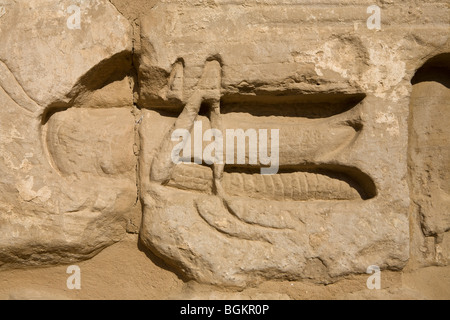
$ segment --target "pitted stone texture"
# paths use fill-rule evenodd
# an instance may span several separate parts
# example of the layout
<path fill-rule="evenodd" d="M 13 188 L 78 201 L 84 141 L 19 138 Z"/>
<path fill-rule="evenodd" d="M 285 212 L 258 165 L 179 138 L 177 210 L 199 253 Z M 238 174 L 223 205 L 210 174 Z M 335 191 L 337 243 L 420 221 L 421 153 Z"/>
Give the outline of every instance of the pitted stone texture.
<path fill-rule="evenodd" d="M 445 162 L 435 166 L 429 156 L 415 157 L 407 147 L 411 137 L 410 98 L 436 89 L 435 85 L 420 83 L 413 91 L 410 79 L 429 58 L 450 51 L 448 25 L 449 4 L 441 1 L 381 1 L 382 30 L 368 30 L 366 23 L 373 0 L 285 0 L 148 1 L 141 8 L 141 21 L 133 20 L 135 31 L 109 1 L 80 1 L 81 31 L 67 28 L 71 1 L 0 1 L 0 156 L 0 268 L 67 263 L 92 257 L 102 249 L 122 238 L 128 225 L 152 251 L 188 276 L 201 282 L 240 287 L 266 279 L 305 279 L 328 284 L 347 274 L 365 273 L 369 265 L 400 271 L 412 256 L 423 265 L 448 263 L 449 236 L 445 202 L 438 199 L 448 185 Z M 169 162 L 172 149 L 171 133 L 180 127 L 192 131 L 194 120 L 201 120 L 205 129 L 280 129 L 280 173 L 266 178 L 256 174 L 260 168 L 200 164 L 186 168 Z M 440 116 L 427 114 L 417 125 L 423 149 L 445 136 L 426 129 Z M 409 156 L 419 178 L 412 183 Z M 430 178 L 429 184 L 420 186 L 421 177 Z M 141 201 L 143 205 L 143 222 L 140 228 Z M 445 160 L 444 147 L 437 154 Z M 422 203 L 421 195 L 433 199 Z M 445 124 L 435 127 L 445 132 Z"/>
<path fill-rule="evenodd" d="M 423 51 L 445 51 L 445 45 L 448 39 L 448 7 L 440 1 L 428 1 L 419 5 L 411 1 L 410 6 L 414 6 L 414 15 L 406 13 L 407 4 L 384 3 L 382 7 L 382 31 L 369 30 L 366 25 L 369 15 L 366 9 L 374 3 L 370 0 L 358 1 L 325 0 L 267 1 L 232 1 L 190 1 L 167 0 L 158 2 L 151 10 L 142 14 L 141 37 L 142 55 L 140 61 L 141 105 L 164 105 L 167 99 L 186 101 L 201 75 L 205 60 L 215 56 L 223 62 L 223 90 L 227 93 L 291 90 L 313 92 L 352 90 L 360 88 L 364 91 L 393 100 L 397 96 L 404 96 L 406 92 L 400 82 L 420 66 L 419 60 L 427 56 Z M 184 87 L 188 92 L 175 98 L 169 94 L 173 87 L 173 82 L 168 83 L 173 68 L 180 59 L 184 65 Z M 414 65 L 406 68 L 410 60 Z"/>
<path fill-rule="evenodd" d="M 44 108 L 52 103 L 68 101 L 71 92 L 79 79 L 95 66 L 112 56 L 126 52 L 132 52 L 132 29 L 130 24 L 115 8 L 109 1 L 101 0 L 72 1 L 68 0 L 58 1 L 49 0 L 17 1 L 1 0 L 0 6 L 5 9 L 5 13 L 0 19 L 0 38 L 2 45 L 0 49 L 0 61 L 4 62 L 15 76 L 18 82 L 31 98 Z M 67 20 L 74 21 L 72 17 L 76 13 L 67 9 L 74 5 L 80 8 L 80 29 L 69 29 Z"/>
<path fill-rule="evenodd" d="M 131 66 L 131 27 L 108 1 L 84 1 L 79 3 L 81 10 L 81 30 L 69 30 L 65 21 L 72 15 L 65 10 L 73 3 L 69 1 L 39 1 L 0 2 L 6 13 L 0 19 L 0 107 L 0 268 L 6 268 L 65 263 L 90 258 L 104 248 L 118 241 L 124 236 L 128 216 L 135 208 L 137 193 L 135 168 L 136 160 L 133 149 L 135 120 L 133 115 L 132 85 L 125 73 Z M 103 109 L 91 112 L 83 108 L 93 104 Z M 121 110 L 108 103 L 108 99 L 119 102 Z M 89 105 L 83 97 L 91 96 L 91 92 L 100 89 L 93 95 Z M 66 109 L 76 104 L 79 109 Z"/>
<path fill-rule="evenodd" d="M 176 168 L 155 175 L 149 168 L 171 168 L 160 164 L 161 157 L 153 157 L 163 151 L 171 135 L 156 135 L 151 143 L 143 142 L 140 163 L 144 214 L 141 238 L 147 246 L 164 259 L 199 281 L 224 285 L 239 286 L 265 279 L 309 279 L 323 283 L 331 282 L 343 275 L 365 272 L 369 265 L 377 265 L 384 269 L 403 269 L 409 257 L 409 197 L 407 159 L 410 80 L 425 58 L 449 50 L 446 13 L 449 9 L 441 3 L 423 3 L 415 18 L 403 15 L 401 6 L 387 3 L 382 6 L 383 22 L 381 32 L 366 28 L 367 8 L 372 2 L 329 1 L 323 2 L 299 0 L 287 3 L 276 1 L 247 1 L 244 6 L 238 1 L 183 2 L 185 1 L 159 1 L 143 18 L 139 64 L 140 103 L 143 107 L 158 110 L 148 113 L 139 131 L 145 142 L 152 131 L 152 124 L 165 123 L 167 128 L 192 128 L 192 111 L 201 114 L 196 118 L 204 120 L 205 113 L 190 104 L 196 92 L 201 89 L 201 78 L 208 61 L 218 60 L 221 65 L 220 106 L 210 106 L 210 128 L 280 128 L 280 136 L 292 137 L 280 142 L 280 167 L 298 173 L 299 180 L 276 175 L 268 182 L 246 179 L 240 174 L 225 188 L 222 175 L 232 174 L 236 168 L 213 166 L 211 174 L 193 167 L 183 171 Z M 351 186 L 359 185 L 369 196 L 344 195 L 346 188 L 337 181 L 317 182 L 322 170 L 331 170 L 330 179 L 344 180 L 337 173 L 345 174 Z M 336 102 L 338 97 L 362 96 L 360 100 L 327 115 L 320 101 Z M 313 130 L 332 133 L 336 125 L 342 132 L 332 143 Z M 340 196 L 332 199 L 320 196 L 323 187 Z M 233 195 L 227 194 L 228 187 L 234 183 Z M 442 11 L 435 15 L 433 6 L 439 6 Z M 246 166 L 243 174 L 255 172 Z M 193 174 L 192 184 L 184 174 Z M 290 108 L 304 111 L 290 114 Z M 411 25 L 420 21 L 426 26 Z M 151 179 L 168 175 L 168 179 Z M 432 16 L 434 24 L 426 25 Z M 349 103 L 346 97 L 340 104 Z"/>
<path fill-rule="evenodd" d="M 450 115 L 450 54 L 446 53 L 430 59 L 425 65 L 418 70 L 413 80 L 413 88 L 411 98 L 410 155 L 411 195 L 413 202 L 413 214 L 420 223 L 420 229 L 417 233 L 421 239 L 419 254 L 421 258 L 420 264 L 431 265 L 435 264 L 444 265 L 449 263 L 448 242 L 448 233 L 450 229 L 450 213 L 448 209 L 450 205 L 450 148 L 449 144 L 450 134 L 448 119 Z"/>

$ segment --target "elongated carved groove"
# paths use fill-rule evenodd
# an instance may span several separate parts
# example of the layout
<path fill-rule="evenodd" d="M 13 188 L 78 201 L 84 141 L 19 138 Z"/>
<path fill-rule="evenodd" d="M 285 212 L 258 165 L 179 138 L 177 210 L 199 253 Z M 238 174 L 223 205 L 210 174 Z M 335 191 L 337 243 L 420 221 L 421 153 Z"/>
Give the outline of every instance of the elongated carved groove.
<path fill-rule="evenodd" d="M 38 104 L 28 96 L 12 73 L 6 65 L 0 60 L 0 85 L 3 89 L 17 105 L 26 110 L 32 113 L 38 112 L 40 108 Z"/>
<path fill-rule="evenodd" d="M 336 170 L 327 170 L 319 167 L 311 169 L 298 167 L 298 171 L 284 172 L 274 175 L 262 175 L 258 173 L 234 172 L 229 169 L 221 173 L 221 178 L 214 178 L 213 170 L 209 167 L 195 164 L 181 164 L 174 167 L 168 185 L 179 189 L 195 191 L 212 194 L 218 184 L 221 189 L 217 194 L 224 197 L 228 196 L 247 197 L 257 199 L 284 201 L 340 200 L 364 200 L 372 198 L 376 195 L 375 187 L 369 177 L 354 169 L 352 173 L 336 172 Z M 212 179 L 217 179 L 215 185 Z"/>
<path fill-rule="evenodd" d="M 260 225 L 252 225 L 245 222 L 230 213 L 229 211 L 218 199 L 215 199 L 216 203 L 212 205 L 208 202 L 197 201 L 196 204 L 197 210 L 201 217 L 212 227 L 221 232 L 237 238 L 255 241 L 261 241 L 271 243 L 271 233 L 269 232 L 270 228 Z M 282 231 L 280 230 L 274 230 L 272 231 Z"/>
<path fill-rule="evenodd" d="M 244 196 L 257 199 L 302 201 L 313 200 L 354 200 L 361 199 L 359 192 L 346 181 L 344 176 L 340 179 L 334 178 L 321 173 L 301 172 L 283 173 L 275 175 L 268 175 L 237 173 L 225 173 L 223 180 L 223 187 L 227 195 L 232 196 Z"/>
<path fill-rule="evenodd" d="M 238 114 L 243 116 L 250 115 L 254 117 L 267 118 L 275 118 L 273 117 L 286 118 L 323 119 L 342 114 L 353 109 L 365 99 L 366 95 L 362 93 L 349 94 L 345 93 L 325 93 L 303 94 L 297 94 L 290 92 L 283 92 L 276 95 L 263 94 L 251 95 L 233 94 L 223 96 L 221 102 L 223 115 L 232 114 Z"/>

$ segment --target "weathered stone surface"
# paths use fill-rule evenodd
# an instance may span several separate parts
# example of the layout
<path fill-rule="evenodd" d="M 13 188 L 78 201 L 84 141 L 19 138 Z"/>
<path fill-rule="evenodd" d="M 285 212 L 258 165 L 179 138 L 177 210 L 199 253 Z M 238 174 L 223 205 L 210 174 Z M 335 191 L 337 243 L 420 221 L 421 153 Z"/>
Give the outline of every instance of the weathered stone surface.
<path fill-rule="evenodd" d="M 132 32 L 130 24 L 107 0 L 91 0 L 75 2 L 67 0 L 59 1 L 46 0 L 24 1 L 14 1 L 2 0 L 0 4 L 6 13 L 0 18 L 1 40 L 0 59 L 14 75 L 20 85 L 27 93 L 29 97 L 42 107 L 72 98 L 71 92 L 81 77 L 95 66 L 115 55 L 132 51 Z M 73 5 L 77 5 L 80 10 L 80 29 L 69 29 L 70 19 L 74 12 L 68 9 Z M 117 68 L 123 67 L 118 63 Z M 96 79 L 102 81 L 106 79 Z"/>
<path fill-rule="evenodd" d="M 125 233 L 127 217 L 134 209 L 137 195 L 135 168 L 136 160 L 133 150 L 135 120 L 133 114 L 132 86 L 125 74 L 131 67 L 131 26 L 108 1 L 84 1 L 81 5 L 81 30 L 68 29 L 66 21 L 71 15 L 66 11 L 71 1 L 38 1 L 0 2 L 5 13 L 0 19 L 0 107 L 0 268 L 60 263 L 89 258 L 105 247 L 121 239 Z M 104 109 L 88 110 L 93 104 Z"/>
<path fill-rule="evenodd" d="M 449 255 L 448 246 L 448 233 L 450 229 L 450 147 L 449 143 L 450 135 L 450 129 L 448 119 L 450 115 L 450 54 L 446 53 L 435 57 L 418 70 L 412 82 L 413 88 L 411 96 L 410 151 L 411 196 L 413 201 L 412 210 L 417 215 L 424 238 L 424 241 L 429 245 L 422 245 L 421 262 L 428 264 L 447 264 Z"/>
<path fill-rule="evenodd" d="M 190 130 L 203 101 L 211 105 L 211 126 L 220 125 L 224 128 L 280 128 L 280 167 L 297 173 L 273 176 L 269 182 L 258 176 L 248 177 L 250 167 L 244 168 L 244 177 L 229 167 L 213 166 L 209 178 L 214 184 L 212 192 L 199 189 L 199 181 L 209 176 L 194 168 L 188 169 L 193 178 L 164 186 L 170 179 L 170 169 L 180 181 L 179 171 L 171 165 L 167 154 L 170 133 L 162 141 L 142 144 L 141 176 L 144 211 L 141 239 L 157 254 L 176 265 L 193 278 L 205 282 L 230 285 L 241 285 L 264 278 L 295 279 L 308 278 L 320 282 L 328 282 L 341 275 L 364 271 L 372 263 L 391 270 L 404 268 L 409 256 L 409 196 L 407 163 L 409 94 L 413 75 L 426 58 L 448 50 L 447 7 L 437 4 L 445 12 L 435 15 L 428 3 L 423 4 L 419 21 L 425 21 L 433 15 L 435 32 L 425 39 L 426 27 L 411 28 L 412 18 L 401 14 L 400 6 L 385 4 L 381 31 L 369 30 L 365 23 L 369 2 L 357 4 L 329 0 L 326 6 L 318 6 L 311 1 L 296 1 L 288 4 L 272 1 L 261 2 L 218 1 L 203 3 L 188 3 L 181 1 L 160 1 L 143 19 L 141 30 L 141 52 L 139 73 L 140 105 L 145 108 L 182 112 L 178 118 L 150 112 L 144 121 L 161 122 L 160 117 L 173 130 L 181 128 Z M 203 85 L 212 61 L 219 61 L 220 100 L 206 96 Z M 149 136 L 149 125 L 141 127 L 141 137 Z M 356 186 L 360 197 L 351 194 L 351 186 Z M 341 185 L 342 181 L 350 182 L 348 191 Z M 236 175 L 230 183 L 227 174 Z M 321 188 L 329 190 L 324 197 Z M 330 134 L 336 139 L 327 141 Z"/>
<path fill-rule="evenodd" d="M 347 275 L 363 274 L 371 264 L 386 270 L 401 270 L 410 262 L 409 267 L 449 264 L 449 196 L 448 101 L 449 7 L 441 1 L 381 1 L 381 30 L 367 28 L 371 0 L 355 1 L 349 0 L 241 1 L 233 0 L 193 1 L 167 0 L 128 5 L 122 0 L 107 1 L 99 0 L 76 2 L 80 12 L 80 29 L 69 27 L 71 1 L 38 0 L 29 2 L 0 0 L 0 227 L 0 269 L 37 265 L 60 264 L 86 259 L 130 233 L 138 233 L 143 244 L 188 279 L 208 284 L 242 287 L 266 280 L 311 280 L 316 283 L 332 283 Z M 245 165 L 211 163 L 212 156 L 200 159 L 208 144 L 184 148 L 193 164 L 176 164 L 172 159 L 174 149 L 180 143 L 170 138 L 179 129 L 203 135 L 213 130 L 253 130 L 259 134 L 254 144 L 231 156 L 236 161 L 241 156 Z M 268 165 L 261 157 L 253 159 L 252 150 L 262 148 L 261 130 L 269 130 L 267 145 L 280 148 L 276 174 L 261 175 Z M 279 130 L 279 144 L 275 144 L 274 130 Z M 130 24 L 120 12 L 132 17 Z M 130 15 L 129 8 L 139 9 Z"/>

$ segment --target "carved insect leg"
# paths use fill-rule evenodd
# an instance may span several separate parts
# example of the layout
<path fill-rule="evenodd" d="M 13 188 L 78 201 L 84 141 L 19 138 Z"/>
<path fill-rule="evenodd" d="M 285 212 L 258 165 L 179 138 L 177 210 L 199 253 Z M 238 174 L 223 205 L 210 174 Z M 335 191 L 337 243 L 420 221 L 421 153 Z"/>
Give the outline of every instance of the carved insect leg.
<path fill-rule="evenodd" d="M 222 154 L 217 155 L 218 160 L 213 165 L 214 190 L 215 194 L 219 196 L 222 200 L 226 195 L 222 186 L 222 182 L 225 164 L 224 161 L 224 156 L 223 152 L 224 152 L 223 142 L 221 148 Z M 220 101 L 215 101 L 211 108 L 211 113 L 210 117 L 211 127 L 219 130 L 223 133 L 223 129 L 220 112 Z M 217 148 L 215 152 L 218 152 Z"/>
<path fill-rule="evenodd" d="M 217 106 L 220 102 L 221 74 L 221 67 L 219 61 L 208 61 L 205 65 L 202 76 L 197 86 L 196 90 L 189 99 L 185 107 L 173 126 L 164 139 L 158 155 L 154 159 L 151 170 L 151 180 L 163 184 L 167 184 L 170 180 L 175 164 L 172 160 L 172 152 L 177 143 L 171 140 L 173 132 L 178 129 L 183 129 L 191 132 L 203 102 L 207 102 Z"/>

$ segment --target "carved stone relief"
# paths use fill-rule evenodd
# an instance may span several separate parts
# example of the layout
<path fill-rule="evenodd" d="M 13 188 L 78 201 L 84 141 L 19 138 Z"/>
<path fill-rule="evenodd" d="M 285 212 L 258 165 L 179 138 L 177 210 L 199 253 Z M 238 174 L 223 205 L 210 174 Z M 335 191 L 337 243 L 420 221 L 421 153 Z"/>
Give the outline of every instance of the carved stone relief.
<path fill-rule="evenodd" d="M 423 245 L 426 249 L 422 251 L 423 259 L 428 264 L 448 264 L 449 254 L 448 246 L 449 240 L 448 231 L 450 231 L 450 177 L 450 131 L 447 120 L 450 115 L 450 54 L 443 54 L 435 57 L 426 62 L 417 72 L 412 81 L 413 87 L 410 110 L 410 152 L 411 186 L 414 213 L 417 213 L 424 239 Z"/>
<path fill-rule="evenodd" d="M 343 8 L 339 1 L 332 1 L 326 6 L 317 6 L 311 1 L 295 1 L 289 8 L 275 1 L 247 1 L 244 7 L 237 1 L 214 1 L 199 11 L 197 2 L 163 0 L 143 14 L 135 31 L 109 1 L 86 2 L 83 8 L 90 19 L 87 37 L 76 32 L 54 34 L 53 26 L 66 23 L 61 10 L 69 1 L 38 0 L 38 13 L 31 13 L 22 5 L 7 8 L 9 14 L 2 17 L 0 38 L 10 49 L 0 49 L 0 268 L 69 263 L 90 258 L 109 245 L 121 240 L 126 232 L 137 233 L 143 245 L 191 280 L 225 286 L 240 287 L 266 280 L 309 280 L 327 285 L 348 274 L 365 273 L 369 265 L 391 270 L 402 270 L 412 256 L 424 265 L 448 263 L 449 148 L 447 122 L 440 120 L 448 114 L 448 75 L 439 68 L 448 68 L 448 35 L 412 30 L 408 18 L 399 18 L 378 33 L 355 24 L 356 11 Z M 223 133 L 222 150 L 232 145 L 236 153 L 222 162 L 204 156 L 213 139 L 204 139 L 213 129 Z M 22 42 L 12 43 L 29 25 L 40 26 L 45 37 L 37 38 L 24 32 Z M 342 18 L 331 27 L 310 20 L 310 10 L 326 21 L 334 21 L 337 13 Z M 178 145 L 190 163 L 177 163 L 172 159 Z M 189 133 L 191 145 L 172 138 L 180 130 Z M 228 130 L 244 132 L 243 148 L 239 154 L 239 137 L 225 135 Z M 27 59 L 26 45 L 46 48 Z M 39 15 L 49 11 L 58 13 L 43 21 Z M 414 253 L 420 247 L 426 247 L 424 257 Z M 17 28 L 3 27 L 18 19 Z M 418 70 L 429 56 L 438 56 Z M 399 27 L 409 30 L 407 36 L 398 32 Z M 277 172 L 262 174 L 274 166 Z M 245 135 L 254 131 L 256 138 Z"/>

